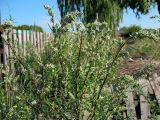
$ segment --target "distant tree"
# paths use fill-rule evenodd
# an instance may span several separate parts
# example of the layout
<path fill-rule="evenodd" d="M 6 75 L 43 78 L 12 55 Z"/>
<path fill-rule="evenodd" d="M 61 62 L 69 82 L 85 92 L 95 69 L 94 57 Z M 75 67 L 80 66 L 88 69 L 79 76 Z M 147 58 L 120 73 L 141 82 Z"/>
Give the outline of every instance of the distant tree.
<path fill-rule="evenodd" d="M 57 0 L 59 7 L 61 15 L 61 17 L 62 17 L 71 12 L 76 10 L 84 14 L 81 17 L 83 22 L 87 23 L 92 22 L 96 20 L 98 15 L 98 20 L 101 22 L 105 21 L 108 23 L 109 27 L 113 29 L 117 27 L 122 19 L 123 14 L 123 10 L 129 8 L 133 9 L 133 10 L 136 14 L 138 16 L 141 14 L 146 14 L 148 13 L 151 6 L 158 5 L 158 9 L 160 13 L 160 0 Z"/>
<path fill-rule="evenodd" d="M 63 17 L 69 13 L 74 11 L 78 11 L 84 14 L 81 17 L 83 22 L 86 23 L 92 22 L 96 20 L 98 17 L 98 21 L 103 22 L 107 22 L 109 27 L 112 28 L 116 28 L 119 24 L 122 18 L 123 9 L 120 8 L 117 3 L 113 0 L 57 0 L 59 7 L 61 15 L 61 17 Z"/>
<path fill-rule="evenodd" d="M 128 31 L 129 35 L 131 35 L 141 30 L 142 29 L 141 26 L 135 25 L 131 25 L 133 26 L 128 27 Z"/>
<path fill-rule="evenodd" d="M 158 6 L 158 10 L 160 14 L 160 0 L 114 0 L 117 1 L 121 8 L 129 8 L 133 9 L 135 13 L 140 14 L 138 13 L 145 14 L 149 12 L 149 8 L 152 6 L 158 5 L 156 6 Z"/>
<path fill-rule="evenodd" d="M 18 26 L 15 26 L 14 29 L 25 30 L 30 30 L 39 32 L 43 32 L 43 31 L 42 27 L 35 25 L 22 25 Z"/>
<path fill-rule="evenodd" d="M 132 25 L 128 27 L 124 27 L 120 28 L 119 32 L 120 36 L 123 36 L 121 37 L 127 38 L 131 35 L 141 30 L 142 29 L 141 26 L 136 25 Z"/>

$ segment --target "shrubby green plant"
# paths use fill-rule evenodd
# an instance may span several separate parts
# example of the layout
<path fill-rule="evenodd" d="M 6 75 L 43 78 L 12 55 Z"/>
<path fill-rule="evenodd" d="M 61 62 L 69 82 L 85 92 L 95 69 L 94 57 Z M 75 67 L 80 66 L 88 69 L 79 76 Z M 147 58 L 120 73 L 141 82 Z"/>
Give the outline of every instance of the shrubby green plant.
<path fill-rule="evenodd" d="M 92 23 L 85 27 L 75 21 L 76 17 L 79 13 L 73 13 L 62 19 L 61 26 L 56 25 L 54 22 L 54 14 L 49 6 L 45 6 L 51 17 L 53 32 L 53 37 L 47 40 L 43 49 L 39 54 L 31 47 L 24 57 L 13 44 L 12 51 L 13 56 L 11 56 L 10 60 L 12 64 L 15 64 L 15 69 L 10 69 L 6 66 L 2 66 L 3 68 L 4 80 L 0 80 L 0 119 L 7 120 L 12 120 L 13 119 L 20 120 L 24 119 L 29 120 L 33 119 L 44 120 L 52 119 L 55 120 L 79 120 L 86 119 L 88 120 L 123 119 L 123 113 L 126 109 L 124 103 L 126 99 L 126 91 L 130 88 L 133 90 L 138 91 L 136 81 L 135 82 L 131 76 L 120 76 L 117 74 L 117 70 L 122 60 L 120 54 L 126 42 L 120 39 L 115 39 L 111 37 L 111 31 L 107 29 L 106 23 L 97 23 L 99 22 Z M 73 24 L 77 31 L 69 31 Z M 6 41 L 10 43 L 9 37 Z"/>
<path fill-rule="evenodd" d="M 142 30 L 136 33 L 133 40 L 134 42 L 134 44 L 131 44 L 126 47 L 127 49 L 125 50 L 129 51 L 129 53 L 133 56 L 138 56 L 144 58 L 158 60 L 160 59 L 160 55 L 158 51 L 159 51 L 160 45 L 160 30 L 158 29 L 142 29 Z"/>
<path fill-rule="evenodd" d="M 128 27 L 124 27 L 120 28 L 119 32 L 121 33 L 119 34 L 125 38 L 130 38 L 128 37 L 133 36 L 142 29 L 140 26 L 136 25 L 132 25 Z"/>
<path fill-rule="evenodd" d="M 160 45 L 160 28 L 156 28 L 158 29 L 142 29 L 136 32 L 135 33 L 131 41 L 132 41 L 134 42 L 131 42 L 135 44 L 130 44 L 129 46 L 129 43 L 126 47 L 126 50 L 129 51 L 130 55 L 134 56 L 138 56 L 144 58 L 158 60 L 160 59 L 160 55 L 158 51 L 159 51 Z M 155 19 L 157 19 L 159 22 L 160 17 L 158 16 L 154 16 L 150 18 Z"/>

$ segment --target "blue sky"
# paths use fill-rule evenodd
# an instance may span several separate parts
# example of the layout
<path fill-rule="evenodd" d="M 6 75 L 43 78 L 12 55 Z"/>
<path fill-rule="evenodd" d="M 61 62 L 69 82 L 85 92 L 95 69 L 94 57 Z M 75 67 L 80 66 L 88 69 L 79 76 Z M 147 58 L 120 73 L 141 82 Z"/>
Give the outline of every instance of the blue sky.
<path fill-rule="evenodd" d="M 15 23 L 15 25 L 19 25 L 26 24 L 32 25 L 34 24 L 42 26 L 46 31 L 49 31 L 48 25 L 49 21 L 49 17 L 46 10 L 43 7 L 44 4 L 49 4 L 53 9 L 56 14 L 58 20 L 60 19 L 60 15 L 57 4 L 57 0 L 0 0 L 0 8 L 2 16 L 2 20 L 4 21 L 5 19 L 9 18 L 10 14 L 13 18 Z M 149 11 L 151 12 L 147 15 L 142 15 L 140 19 L 136 18 L 136 17 L 132 10 L 129 10 L 124 14 L 122 24 L 121 22 L 120 27 L 125 26 L 129 26 L 135 24 L 142 26 L 140 27 L 149 28 L 160 28 L 160 24 L 156 21 L 149 18 L 150 17 L 154 15 L 158 15 L 158 11 L 157 8 L 153 8 Z"/>
<path fill-rule="evenodd" d="M 125 26 L 129 26 L 134 24 L 139 25 L 144 28 L 160 28 L 160 23 L 156 20 L 150 19 L 150 17 L 155 15 L 159 15 L 158 11 L 157 6 L 155 8 L 151 8 L 148 14 L 146 15 L 142 15 L 141 14 L 140 19 L 138 19 L 133 11 L 134 10 L 129 9 L 126 11 L 125 12 L 124 16 L 123 14 L 123 19 L 121 25 L 120 23 L 120 27 Z"/>

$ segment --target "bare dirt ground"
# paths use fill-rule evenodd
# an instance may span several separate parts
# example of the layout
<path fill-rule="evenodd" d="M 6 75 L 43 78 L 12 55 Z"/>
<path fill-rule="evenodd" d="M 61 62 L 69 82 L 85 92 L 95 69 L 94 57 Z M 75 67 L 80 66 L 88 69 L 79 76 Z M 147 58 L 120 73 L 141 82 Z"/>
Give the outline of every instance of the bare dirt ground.
<path fill-rule="evenodd" d="M 128 75 L 132 75 L 137 73 L 141 71 L 145 66 L 145 65 L 149 64 L 153 64 L 155 67 L 155 71 L 159 76 L 160 74 L 160 61 L 150 60 L 143 60 L 143 61 L 138 59 L 131 62 L 129 61 L 125 61 L 118 71 L 119 74 L 122 75 L 126 75 L 126 74 Z"/>

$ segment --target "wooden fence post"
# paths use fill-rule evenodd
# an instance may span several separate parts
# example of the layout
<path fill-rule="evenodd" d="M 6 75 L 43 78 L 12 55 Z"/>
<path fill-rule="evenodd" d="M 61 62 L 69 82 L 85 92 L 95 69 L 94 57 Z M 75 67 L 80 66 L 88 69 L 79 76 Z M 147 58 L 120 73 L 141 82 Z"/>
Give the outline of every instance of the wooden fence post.
<path fill-rule="evenodd" d="M 148 82 L 146 82 L 147 80 L 142 78 L 142 79 L 139 80 L 139 85 L 143 86 L 142 87 L 142 90 L 144 94 L 144 96 L 142 95 L 140 95 L 140 99 L 141 111 L 141 119 L 144 120 L 150 120 L 150 108 L 149 104 L 146 99 L 145 97 L 149 96 L 148 95 L 148 87 L 147 89 L 148 85 Z"/>
<path fill-rule="evenodd" d="M 40 52 L 40 39 L 39 32 L 37 32 L 37 51 Z"/>
<path fill-rule="evenodd" d="M 22 31 L 20 30 L 18 30 L 18 51 L 21 55 L 22 53 L 22 47 L 23 49 L 22 44 Z"/>
<path fill-rule="evenodd" d="M 159 106 L 160 108 L 160 83 L 159 85 L 160 79 L 157 75 L 158 74 L 154 74 L 152 80 L 150 82 L 152 86 L 154 92 Z"/>
<path fill-rule="evenodd" d="M 41 31 L 40 34 L 40 51 L 42 51 L 42 47 L 43 43 L 42 44 L 43 39 L 43 35 Z"/>
<path fill-rule="evenodd" d="M 30 43 L 33 48 L 34 46 L 34 35 L 32 31 L 30 31 Z"/>
<path fill-rule="evenodd" d="M 127 116 L 129 117 L 130 115 L 131 120 L 137 120 L 137 117 L 135 107 L 133 94 L 131 88 L 128 88 L 127 92 L 127 96 L 128 98 L 126 102 L 127 112 Z"/>
<path fill-rule="evenodd" d="M 27 40 L 26 38 L 27 36 L 26 30 L 23 30 L 22 33 L 22 37 L 23 49 L 23 53 L 24 57 L 26 54 L 26 50 L 27 46 L 26 48 Z"/>
<path fill-rule="evenodd" d="M 12 47 L 11 49 L 12 46 L 12 42 L 13 38 L 12 37 L 13 31 L 9 33 L 8 36 L 9 41 L 8 46 L 8 65 L 10 72 L 11 70 L 12 64 L 12 60 L 9 58 L 12 57 Z"/>
<path fill-rule="evenodd" d="M 29 31 L 26 31 L 26 56 L 28 53 L 28 45 L 31 44 L 30 35 Z"/>
<path fill-rule="evenodd" d="M 37 46 L 36 48 L 36 32 L 33 31 L 33 45 L 36 51 Z"/>
<path fill-rule="evenodd" d="M 4 62 L 5 67 L 8 68 L 9 62 L 8 64 L 9 60 L 9 53 L 8 46 L 4 41 L 3 45 L 4 44 L 3 54 Z M 5 37 L 6 40 L 8 37 L 9 36 L 5 33 L 3 33 Z"/>

